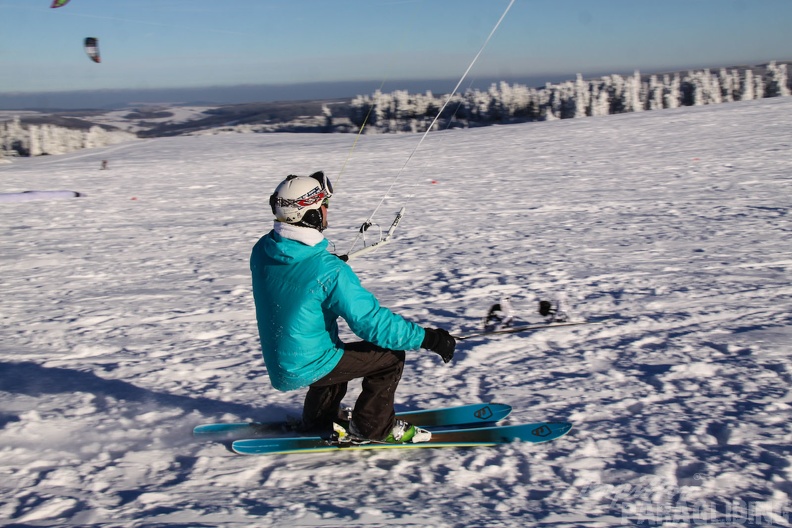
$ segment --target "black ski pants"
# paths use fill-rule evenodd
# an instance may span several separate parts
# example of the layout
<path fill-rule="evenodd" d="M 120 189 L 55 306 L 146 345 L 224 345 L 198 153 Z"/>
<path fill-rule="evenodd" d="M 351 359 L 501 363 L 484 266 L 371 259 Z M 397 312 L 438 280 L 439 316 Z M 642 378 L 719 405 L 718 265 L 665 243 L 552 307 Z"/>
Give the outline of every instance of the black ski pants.
<path fill-rule="evenodd" d="M 304 428 L 315 430 L 317 429 L 330 430 L 333 422 L 340 420 L 339 409 L 347 390 L 348 382 L 362 377 L 362 389 L 353 409 L 353 420 L 358 433 L 364 437 L 374 440 L 383 440 L 388 436 L 395 422 L 394 402 L 395 392 L 402 375 L 405 359 L 405 352 L 384 349 L 365 341 L 344 344 L 344 353 L 335 368 L 327 375 L 310 386 L 305 399 L 302 419 Z"/>

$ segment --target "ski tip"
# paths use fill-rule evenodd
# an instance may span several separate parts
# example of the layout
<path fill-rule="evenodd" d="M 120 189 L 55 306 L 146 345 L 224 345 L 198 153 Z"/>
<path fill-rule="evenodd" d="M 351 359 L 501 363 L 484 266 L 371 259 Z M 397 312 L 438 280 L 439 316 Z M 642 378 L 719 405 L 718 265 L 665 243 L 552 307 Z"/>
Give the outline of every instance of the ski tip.
<path fill-rule="evenodd" d="M 547 441 L 551 440 L 556 439 L 565 435 L 573 428 L 573 424 L 569 422 L 548 422 L 543 424 L 546 429 L 541 436 L 545 436 Z M 534 431 L 535 434 L 538 431 Z"/>
<path fill-rule="evenodd" d="M 193 436 L 197 437 L 201 437 L 219 435 L 236 432 L 241 430 L 245 430 L 251 428 L 251 423 L 247 422 L 242 423 L 216 423 L 196 425 L 193 429 Z"/>
<path fill-rule="evenodd" d="M 493 402 L 487 404 L 477 413 L 477 417 L 481 417 L 482 419 L 497 422 L 507 417 L 511 413 L 513 409 L 511 405 Z M 492 413 L 485 417 L 484 413 Z"/>
<path fill-rule="evenodd" d="M 479 404 L 471 404 L 471 407 L 476 406 L 486 406 L 493 410 L 502 411 L 510 411 L 514 408 L 509 404 L 502 403 L 496 402 L 482 402 Z"/>
<path fill-rule="evenodd" d="M 532 443 L 542 443 L 557 439 L 567 434 L 572 429 L 572 424 L 568 422 L 538 422 L 527 424 L 519 424 L 512 426 L 505 426 L 502 431 L 506 436 L 510 436 L 513 440 L 524 441 Z"/>
<path fill-rule="evenodd" d="M 511 405 L 492 402 L 490 403 L 484 403 L 471 405 L 472 415 L 475 419 L 470 422 L 472 424 L 483 424 L 499 422 L 509 416 L 513 410 Z"/>

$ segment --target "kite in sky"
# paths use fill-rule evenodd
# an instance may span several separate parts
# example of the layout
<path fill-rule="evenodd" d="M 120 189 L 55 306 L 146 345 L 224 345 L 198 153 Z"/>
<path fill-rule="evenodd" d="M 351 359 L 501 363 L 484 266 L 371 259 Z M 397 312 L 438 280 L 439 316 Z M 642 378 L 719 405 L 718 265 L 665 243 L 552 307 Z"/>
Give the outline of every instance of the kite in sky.
<path fill-rule="evenodd" d="M 84 42 L 85 51 L 92 60 L 97 63 L 101 63 L 98 46 L 98 39 L 91 37 L 87 37 Z"/>
<path fill-rule="evenodd" d="M 51 8 L 56 8 L 61 7 L 67 4 L 70 0 L 54 0 L 51 6 Z"/>

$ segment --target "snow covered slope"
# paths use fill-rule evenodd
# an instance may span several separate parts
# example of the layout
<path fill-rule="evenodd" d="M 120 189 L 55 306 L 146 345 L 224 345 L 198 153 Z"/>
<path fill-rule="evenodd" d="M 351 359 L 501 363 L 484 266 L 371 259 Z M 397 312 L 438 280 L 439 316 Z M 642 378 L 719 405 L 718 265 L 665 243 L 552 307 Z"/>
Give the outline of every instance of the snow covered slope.
<path fill-rule="evenodd" d="M 300 410 L 303 392 L 279 393 L 270 388 L 259 353 L 247 261 L 252 244 L 272 226 L 267 198 L 284 175 L 324 169 L 336 182 L 327 235 L 344 252 L 419 140 L 419 135 L 363 136 L 339 181 L 338 175 L 353 141 L 352 136 L 267 134 L 165 138 L 16 162 L 0 167 L 0 192 L 69 188 L 87 195 L 77 200 L 2 204 L 0 208 L 0 499 L 0 520 L 21 525 L 192 526 L 616 526 L 634 523 L 789 525 L 791 482 L 792 223 L 789 216 L 792 191 L 792 98 L 429 134 L 374 220 L 386 228 L 402 204 L 408 209 L 393 243 L 352 263 L 366 285 L 389 307 L 413 321 L 459 332 L 475 331 L 490 304 L 506 294 L 523 320 L 536 321 L 535 301 L 563 292 L 579 317 L 609 317 L 607 323 L 464 341 L 450 366 L 428 351 L 411 351 L 396 403 L 403 410 L 494 400 L 515 406 L 511 421 L 571 420 L 576 426 L 564 439 L 541 445 L 515 444 L 497 448 L 267 457 L 235 457 L 222 444 L 193 441 L 189 432 L 196 423 L 214 420 L 275 419 Z M 96 170 L 105 158 L 111 170 Z"/>

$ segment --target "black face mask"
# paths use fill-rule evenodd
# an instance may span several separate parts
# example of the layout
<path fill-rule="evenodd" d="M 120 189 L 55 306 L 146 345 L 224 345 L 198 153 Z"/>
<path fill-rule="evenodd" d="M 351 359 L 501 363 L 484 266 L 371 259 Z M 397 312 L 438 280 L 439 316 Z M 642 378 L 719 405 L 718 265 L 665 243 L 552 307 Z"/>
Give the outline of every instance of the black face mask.
<path fill-rule="evenodd" d="M 301 221 L 295 224 L 299 226 L 308 227 L 316 229 L 321 232 L 325 229 L 323 225 L 323 214 L 320 207 L 320 209 L 313 209 L 306 212 Z"/>

